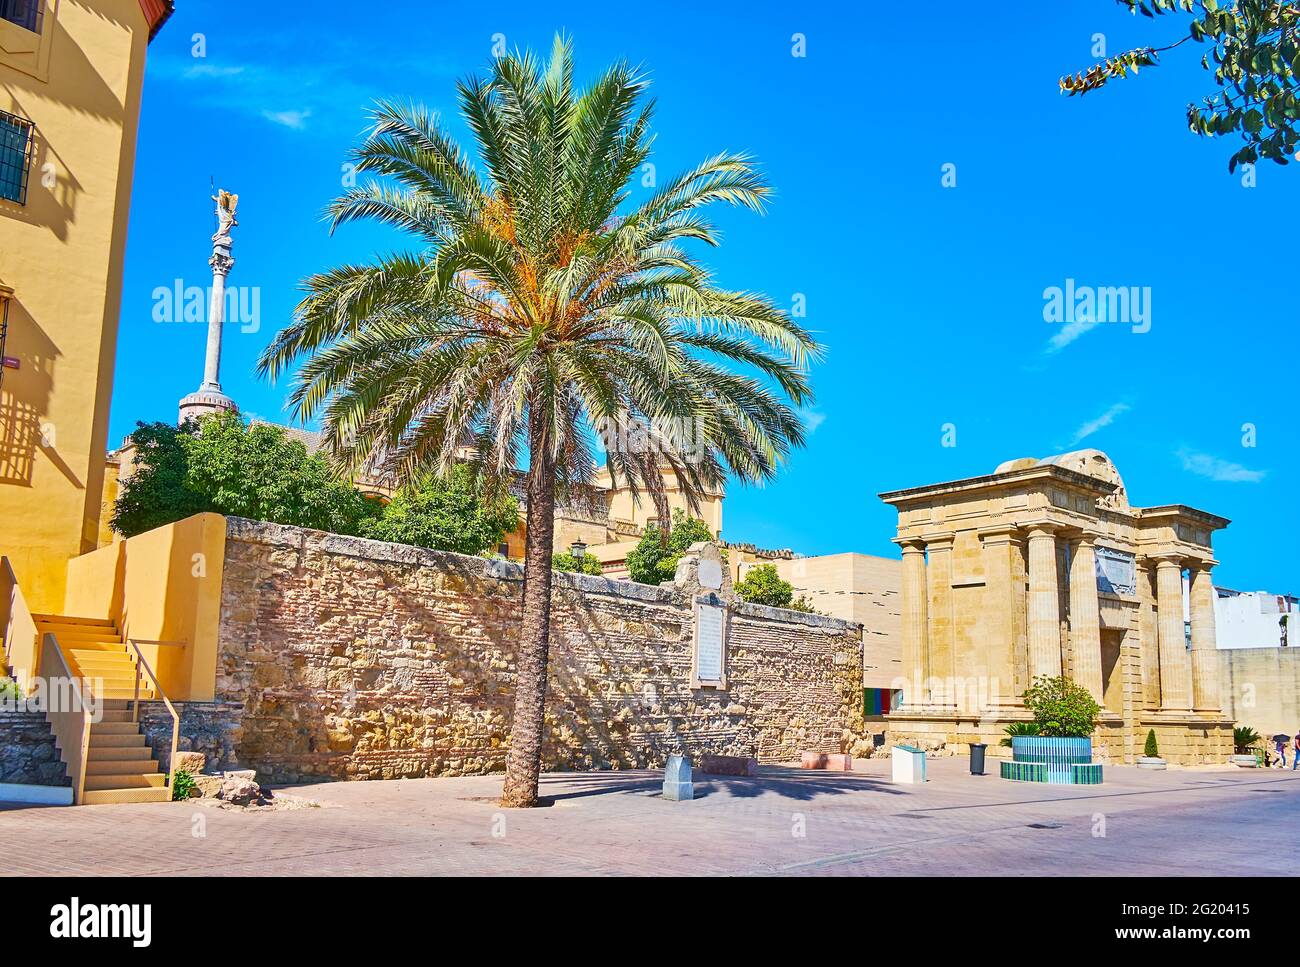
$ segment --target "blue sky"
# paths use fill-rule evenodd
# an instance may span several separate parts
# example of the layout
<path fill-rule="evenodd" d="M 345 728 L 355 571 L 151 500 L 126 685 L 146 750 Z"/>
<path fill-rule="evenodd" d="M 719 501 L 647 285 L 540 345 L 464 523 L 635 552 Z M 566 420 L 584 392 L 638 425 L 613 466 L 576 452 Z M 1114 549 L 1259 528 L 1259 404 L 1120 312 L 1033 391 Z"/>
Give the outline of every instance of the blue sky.
<path fill-rule="evenodd" d="M 1295 276 L 1284 212 L 1296 210 L 1300 167 L 1261 166 L 1253 189 L 1225 169 L 1234 142 L 1200 140 L 1185 130 L 1184 107 L 1213 85 L 1189 44 L 1170 54 L 1164 66 L 1081 100 L 1058 95 L 1058 75 L 1093 64 L 1094 34 L 1104 34 L 1108 53 L 1177 39 L 1177 23 L 1134 18 L 1109 0 L 990 4 L 567 4 L 559 15 L 543 4 L 439 5 L 397 0 L 369 18 L 354 4 L 322 0 L 307 6 L 185 0 L 149 50 L 109 441 L 116 443 L 140 420 L 174 420 L 176 401 L 202 380 L 204 325 L 153 322 L 155 288 L 207 284 L 212 181 L 241 195 L 232 283 L 260 289 L 260 328 L 227 326 L 222 383 L 246 413 L 283 421 L 284 386 L 261 383 L 252 371 L 257 355 L 291 314 L 304 275 L 407 245 L 391 231 L 355 225 L 330 238 L 320 212 L 341 189 L 342 166 L 375 96 L 412 98 L 444 113 L 457 136 L 453 81 L 486 65 L 494 39 L 545 51 L 557 29 L 574 35 L 581 77 L 623 56 L 648 68 L 658 102 L 656 164 L 661 179 L 722 149 L 752 152 L 777 190 L 767 215 L 719 211 L 726 241 L 705 257 L 724 286 L 760 290 L 788 306 L 799 292 L 828 355 L 815 371 L 810 443 L 767 488 L 729 488 L 724 537 L 811 554 L 847 551 L 893 555 L 894 512 L 875 497 L 878 492 L 991 472 L 1003 460 L 1095 446 L 1113 457 L 1135 505 L 1186 503 L 1234 520 L 1216 539 L 1218 583 L 1247 590 L 1300 591 L 1294 544 L 1297 459 L 1294 376 Z M 1088 328 L 1044 321 L 1044 289 L 1075 285 L 1149 290 L 1149 324 L 1105 323 Z M 806 57 L 791 56 L 793 34 L 806 36 Z M 943 187 L 944 165 L 956 165 L 956 188 Z"/>

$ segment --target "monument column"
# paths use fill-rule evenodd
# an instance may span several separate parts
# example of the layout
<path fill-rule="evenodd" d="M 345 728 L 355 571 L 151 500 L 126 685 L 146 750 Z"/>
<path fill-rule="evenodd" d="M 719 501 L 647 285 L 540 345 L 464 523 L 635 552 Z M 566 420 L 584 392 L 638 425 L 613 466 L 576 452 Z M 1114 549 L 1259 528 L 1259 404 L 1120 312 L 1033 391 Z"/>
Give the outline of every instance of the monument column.
<path fill-rule="evenodd" d="M 1057 677 L 1062 674 L 1060 631 L 1059 598 L 1055 529 L 1053 525 L 1039 524 L 1030 526 L 1028 540 L 1028 636 L 1029 672 L 1031 680 L 1039 676 Z"/>
<path fill-rule="evenodd" d="M 929 590 L 929 623 L 928 688 L 930 705 L 937 709 L 955 709 L 957 702 L 955 686 L 955 628 L 952 581 L 953 575 L 953 547 L 955 535 L 952 531 L 925 536 L 929 557 L 927 570 Z"/>
<path fill-rule="evenodd" d="M 1021 554 L 1022 538 L 1018 529 L 1013 526 L 1000 525 L 980 530 L 985 571 L 985 595 L 984 618 L 989 640 L 988 672 L 991 679 L 992 704 L 1001 707 L 1023 707 L 1017 684 L 1024 676 L 1024 669 L 1018 669 L 1017 638 L 1023 607 L 1017 596 L 1017 567 Z"/>
<path fill-rule="evenodd" d="M 218 228 L 211 240 L 213 244 L 212 253 L 208 261 L 213 273 L 208 312 L 208 329 L 203 382 L 197 391 L 180 400 L 179 422 L 184 423 L 188 419 L 196 419 L 219 412 L 236 408 L 234 401 L 224 394 L 220 385 L 220 369 L 221 349 L 226 303 L 226 280 L 235 263 L 231 254 L 233 243 L 230 231 L 239 224 L 236 216 L 238 196 L 222 190 L 215 197 Z"/>
<path fill-rule="evenodd" d="M 1069 580 L 1069 623 L 1074 681 L 1088 691 L 1099 704 L 1103 704 L 1103 691 L 1101 657 L 1100 615 L 1096 576 L 1095 533 L 1086 530 L 1072 545 Z"/>
<path fill-rule="evenodd" d="M 1200 712 L 1221 712 L 1219 693 L 1219 669 L 1214 606 L 1216 597 L 1211 578 L 1211 570 L 1215 562 L 1198 561 L 1190 567 L 1191 660 L 1194 710 Z"/>
<path fill-rule="evenodd" d="M 929 704 L 928 681 L 928 612 L 925 543 L 918 539 L 899 539 L 895 541 L 902 547 L 903 569 L 901 615 L 903 656 L 906 684 L 904 688 L 905 708 L 919 708 Z"/>
<path fill-rule="evenodd" d="M 1135 571 L 1139 604 L 1139 624 L 1138 631 L 1141 642 L 1144 708 L 1150 710 L 1157 710 L 1161 704 L 1160 681 L 1160 662 L 1158 642 L 1158 628 L 1155 597 L 1152 583 L 1154 564 L 1148 557 L 1135 557 Z"/>
<path fill-rule="evenodd" d="M 1172 557 L 1157 558 L 1157 615 L 1160 661 L 1161 711 L 1190 711 L 1190 668 L 1184 627 L 1182 595 L 1182 569 L 1180 559 Z"/>

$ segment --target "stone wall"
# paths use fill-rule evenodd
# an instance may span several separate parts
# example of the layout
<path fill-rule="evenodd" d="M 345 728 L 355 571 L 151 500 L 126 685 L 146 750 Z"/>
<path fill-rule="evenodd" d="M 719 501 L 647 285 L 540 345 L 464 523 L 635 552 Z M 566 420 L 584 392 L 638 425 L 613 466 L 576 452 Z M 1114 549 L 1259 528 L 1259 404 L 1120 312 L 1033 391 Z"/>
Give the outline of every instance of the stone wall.
<path fill-rule="evenodd" d="M 205 714 L 204 703 L 186 703 L 187 721 L 208 723 L 202 728 L 183 727 L 188 746 L 275 781 L 477 774 L 503 770 L 514 692 L 513 647 L 520 614 L 522 569 L 516 565 L 231 518 L 227 526 L 215 705 Z M 554 769 L 658 767 L 673 752 L 753 755 L 766 762 L 797 760 L 801 751 L 847 752 L 861 736 L 861 626 L 836 619 L 740 604 L 732 608 L 725 690 L 691 689 L 694 620 L 691 587 L 651 587 L 579 575 L 556 575 L 544 767 Z"/>
<path fill-rule="evenodd" d="M 65 766 L 61 759 L 48 723 L 43 713 L 7 708 L 0 711 L 0 783 L 9 783 L 54 786 L 70 786 Z"/>
<path fill-rule="evenodd" d="M 1264 647 L 1223 649 L 1219 650 L 1221 699 L 1225 713 L 1238 724 L 1254 728 L 1264 737 L 1279 733 L 1294 735 L 1300 728 L 1300 647 Z"/>
<path fill-rule="evenodd" d="M 242 736 L 243 703 L 238 702 L 175 702 L 175 706 L 181 719 L 178 751 L 202 751 L 207 757 L 207 768 L 213 772 L 239 768 L 238 750 Z M 163 702 L 146 702 L 141 704 L 140 725 L 162 771 L 169 772 L 173 718 Z"/>

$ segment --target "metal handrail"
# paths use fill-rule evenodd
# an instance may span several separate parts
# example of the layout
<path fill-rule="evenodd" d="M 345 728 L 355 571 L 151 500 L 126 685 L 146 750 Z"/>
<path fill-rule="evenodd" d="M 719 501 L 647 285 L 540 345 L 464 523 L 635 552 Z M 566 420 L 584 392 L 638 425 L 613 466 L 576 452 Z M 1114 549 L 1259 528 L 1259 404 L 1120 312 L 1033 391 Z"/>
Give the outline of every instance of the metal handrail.
<path fill-rule="evenodd" d="M 157 695 L 163 702 L 171 715 L 173 722 L 171 749 L 168 764 L 167 783 L 171 786 L 175 768 L 175 760 L 178 750 L 180 723 L 180 716 L 171 701 L 166 695 L 152 669 L 141 652 L 140 645 L 184 645 L 186 642 L 144 642 L 128 638 L 128 642 L 136 653 L 136 667 L 133 706 L 133 721 L 139 723 L 140 685 L 140 671 L 141 667 L 147 673 Z"/>
<path fill-rule="evenodd" d="M 42 677 L 46 682 L 46 716 L 64 754 L 73 787 L 74 803 L 81 804 L 83 800 L 90 737 L 94 716 L 91 706 L 84 700 L 88 689 L 86 681 L 73 675 L 70 664 L 53 632 L 46 632 L 42 639 Z M 57 707 L 60 699 L 54 683 L 60 677 L 66 679 L 75 695 L 80 714 L 80 735 L 75 734 L 69 726 L 74 719 L 74 709 L 62 710 Z M 55 665 L 54 674 L 50 673 L 51 665 Z"/>

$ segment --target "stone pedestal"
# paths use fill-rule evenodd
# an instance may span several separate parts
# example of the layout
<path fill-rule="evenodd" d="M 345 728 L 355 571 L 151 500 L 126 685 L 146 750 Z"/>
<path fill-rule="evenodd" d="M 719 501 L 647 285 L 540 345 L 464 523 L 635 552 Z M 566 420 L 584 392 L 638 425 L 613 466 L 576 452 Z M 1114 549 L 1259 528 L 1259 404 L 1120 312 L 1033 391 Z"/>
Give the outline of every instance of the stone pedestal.
<path fill-rule="evenodd" d="M 691 764 L 686 757 L 679 755 L 671 755 L 668 760 L 665 770 L 665 776 L 663 784 L 663 798 L 672 801 L 689 801 L 694 799 Z"/>

